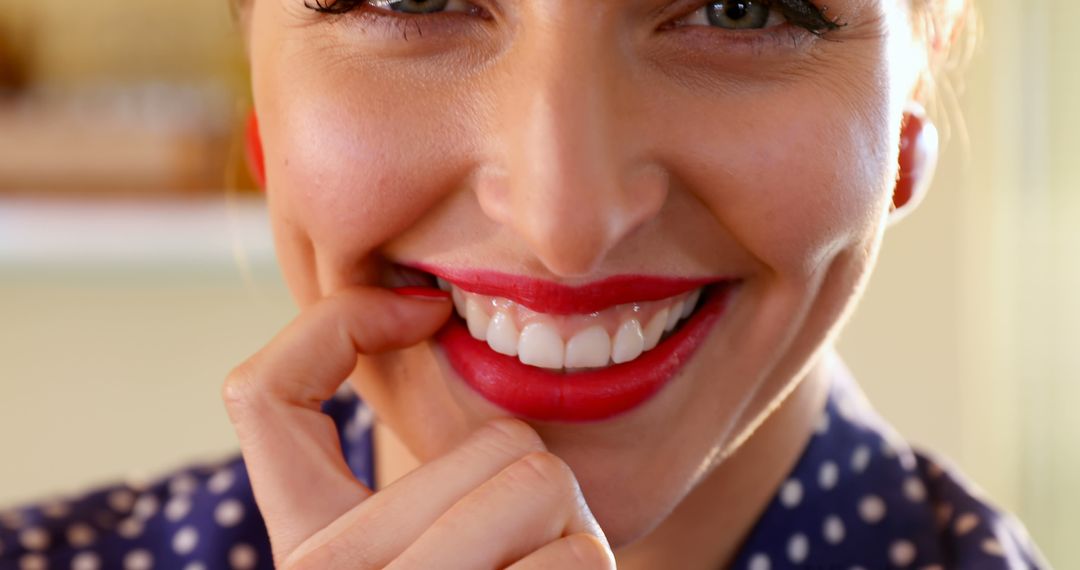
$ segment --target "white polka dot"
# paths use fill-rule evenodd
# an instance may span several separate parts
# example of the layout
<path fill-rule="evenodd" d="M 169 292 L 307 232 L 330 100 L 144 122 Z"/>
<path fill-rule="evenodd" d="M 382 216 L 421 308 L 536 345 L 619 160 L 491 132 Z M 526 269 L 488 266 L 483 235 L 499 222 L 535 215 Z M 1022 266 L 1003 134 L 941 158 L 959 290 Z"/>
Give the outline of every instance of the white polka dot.
<path fill-rule="evenodd" d="M 84 523 L 75 523 L 68 528 L 66 532 L 66 537 L 68 542 L 72 547 L 79 548 L 84 548 L 93 544 L 96 539 L 96 533 L 92 527 Z"/>
<path fill-rule="evenodd" d="M 120 489 L 109 494 L 107 498 L 107 502 L 112 509 L 121 513 L 127 513 L 132 507 L 135 501 L 135 495 L 126 489 Z"/>
<path fill-rule="evenodd" d="M 975 528 L 979 524 L 979 520 L 978 516 L 972 513 L 965 513 L 958 516 L 954 524 L 954 533 L 958 536 L 963 536 Z"/>
<path fill-rule="evenodd" d="M 987 554 L 994 556 L 1003 557 L 1005 554 L 1005 550 L 1000 542 L 993 538 L 987 538 L 981 542 L 981 549 Z"/>
<path fill-rule="evenodd" d="M 818 484 L 822 489 L 827 490 L 834 488 L 838 480 L 839 474 L 838 467 L 835 462 L 829 461 L 824 461 L 819 469 L 818 476 Z"/>
<path fill-rule="evenodd" d="M 796 479 L 790 479 L 782 485 L 780 496 L 780 500 L 783 505 L 788 508 L 794 508 L 801 502 L 803 494 L 803 490 L 801 482 Z"/>
<path fill-rule="evenodd" d="M 170 482 L 169 487 L 170 493 L 175 496 L 178 495 L 189 495 L 194 493 L 198 487 L 198 483 L 195 477 L 189 474 L 185 473 L 176 477 Z"/>
<path fill-rule="evenodd" d="M 789 538 L 787 545 L 787 554 L 790 561 L 794 563 L 802 563 L 807 557 L 809 549 L 809 542 L 807 536 L 801 533 L 796 533 Z"/>
<path fill-rule="evenodd" d="M 858 406 L 851 396 L 839 398 L 837 402 L 837 411 L 843 418 L 849 421 L 853 421 L 857 419 Z"/>
<path fill-rule="evenodd" d="M 193 526 L 185 526 L 176 533 L 173 538 L 172 545 L 173 549 L 177 554 L 184 555 L 190 554 L 194 550 L 198 543 L 199 537 L 198 532 Z"/>
<path fill-rule="evenodd" d="M 830 424 L 830 417 L 827 412 L 820 415 L 815 428 L 815 432 L 819 435 L 824 435 L 828 431 Z"/>
<path fill-rule="evenodd" d="M 70 514 L 70 508 L 68 504 L 61 500 L 55 500 L 45 503 L 42 507 L 42 513 L 47 517 L 55 519 L 60 519 Z"/>
<path fill-rule="evenodd" d="M 47 559 L 43 556 L 34 552 L 33 554 L 26 554 L 19 559 L 19 570 L 46 570 L 48 565 Z"/>
<path fill-rule="evenodd" d="M 19 542 L 25 549 L 33 551 L 41 551 L 47 549 L 51 542 L 51 538 L 49 534 L 45 529 L 38 527 L 31 527 L 22 531 L 19 535 Z"/>
<path fill-rule="evenodd" d="M 853 451 L 850 464 L 853 471 L 860 473 L 866 469 L 871 459 L 871 451 L 866 445 L 860 445 Z"/>
<path fill-rule="evenodd" d="M 74 557 L 72 560 L 71 567 L 72 570 L 99 570 L 101 567 L 101 560 L 99 556 L 92 552 L 82 552 Z"/>
<path fill-rule="evenodd" d="M 895 540 L 890 546 L 889 551 L 889 557 L 892 564 L 903 567 L 909 565 L 914 561 L 916 554 L 916 549 L 913 543 L 907 540 Z"/>
<path fill-rule="evenodd" d="M 219 504 L 214 513 L 214 520 L 221 526 L 227 528 L 233 527 L 241 522 L 245 514 L 243 505 L 238 500 L 232 499 L 228 499 Z"/>
<path fill-rule="evenodd" d="M 763 553 L 757 553 L 751 557 L 748 563 L 748 570 L 771 570 L 771 562 L 768 556 Z"/>
<path fill-rule="evenodd" d="M 875 495 L 867 495 L 862 498 L 858 505 L 859 514 L 863 521 L 870 524 L 875 524 L 884 518 L 886 511 L 886 506 L 884 501 L 879 497 Z"/>
<path fill-rule="evenodd" d="M 227 491 L 235 482 L 235 475 L 231 469 L 225 468 L 214 474 L 208 481 L 207 486 L 210 491 L 215 494 L 221 494 Z"/>
<path fill-rule="evenodd" d="M 922 502 L 926 497 L 926 489 L 922 482 L 917 477 L 908 477 L 905 481 L 903 487 L 905 496 L 910 500 L 914 502 Z"/>
<path fill-rule="evenodd" d="M 133 515 L 144 520 L 152 518 L 158 511 L 159 507 L 159 501 L 155 495 L 142 495 L 135 503 L 133 509 Z"/>
<path fill-rule="evenodd" d="M 130 517 L 120 522 L 117 526 L 117 533 L 123 538 L 131 540 L 138 538 L 144 533 L 144 522 L 140 519 L 134 517 Z"/>
<path fill-rule="evenodd" d="M 344 430 L 347 439 L 351 441 L 355 441 L 359 439 L 370 430 L 374 421 L 374 415 L 370 408 L 363 406 L 356 410 L 355 414 L 347 423 Z"/>
<path fill-rule="evenodd" d="M 249 545 L 245 544 L 238 544 L 229 550 L 229 562 L 232 570 L 250 570 L 255 567 L 257 560 L 257 553 L 255 549 Z"/>
<path fill-rule="evenodd" d="M 187 516 L 191 510 L 192 504 L 191 498 L 186 495 L 176 495 L 166 505 L 164 511 L 165 517 L 172 522 L 178 522 Z"/>
<path fill-rule="evenodd" d="M 143 549 L 139 549 L 131 552 L 126 555 L 123 562 L 124 570 L 151 570 L 154 563 L 154 556 L 147 550 Z"/>
<path fill-rule="evenodd" d="M 195 561 L 188 564 L 184 567 L 184 570 L 208 570 L 205 564 L 199 561 Z"/>
<path fill-rule="evenodd" d="M 826 542 L 835 545 L 843 541 L 845 534 L 845 528 L 841 519 L 835 515 L 830 515 L 824 519 L 823 528 L 823 535 Z"/>

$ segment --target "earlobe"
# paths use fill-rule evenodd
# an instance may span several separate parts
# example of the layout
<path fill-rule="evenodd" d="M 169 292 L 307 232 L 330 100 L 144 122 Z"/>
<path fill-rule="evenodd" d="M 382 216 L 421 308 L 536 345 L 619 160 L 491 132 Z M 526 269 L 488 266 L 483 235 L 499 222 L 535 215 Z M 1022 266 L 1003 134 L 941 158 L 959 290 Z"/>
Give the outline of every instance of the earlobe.
<path fill-rule="evenodd" d="M 911 103 L 905 111 L 901 129 L 899 159 L 899 171 L 893 195 L 893 202 L 890 210 L 889 223 L 895 223 L 915 209 L 923 198 L 931 182 L 937 164 L 939 143 L 937 129 L 921 106 Z"/>

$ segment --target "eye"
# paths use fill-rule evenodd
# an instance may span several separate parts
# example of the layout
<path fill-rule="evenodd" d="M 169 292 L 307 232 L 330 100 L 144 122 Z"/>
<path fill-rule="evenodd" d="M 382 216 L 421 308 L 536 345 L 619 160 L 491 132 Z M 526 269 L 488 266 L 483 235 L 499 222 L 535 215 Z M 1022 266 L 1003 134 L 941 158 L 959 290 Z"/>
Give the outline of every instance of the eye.
<path fill-rule="evenodd" d="M 474 10 L 473 6 L 464 0 L 369 0 L 369 4 L 376 8 L 385 9 L 410 14 L 424 14 L 448 11 L 463 12 L 470 12 Z"/>
<path fill-rule="evenodd" d="M 715 27 L 734 30 L 759 29 L 770 27 L 784 23 L 784 17 L 767 3 L 760 0 L 722 0 L 708 3 L 685 18 L 680 24 L 687 25 L 698 25 Z"/>

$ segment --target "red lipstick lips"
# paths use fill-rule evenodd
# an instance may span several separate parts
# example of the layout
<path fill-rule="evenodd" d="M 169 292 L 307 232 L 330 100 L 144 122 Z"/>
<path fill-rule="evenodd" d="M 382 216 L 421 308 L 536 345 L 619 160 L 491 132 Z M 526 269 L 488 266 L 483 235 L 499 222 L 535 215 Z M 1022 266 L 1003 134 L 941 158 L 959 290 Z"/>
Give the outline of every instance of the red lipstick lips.
<path fill-rule="evenodd" d="M 694 279 L 643 276 L 619 276 L 576 287 L 494 272 L 451 270 L 429 266 L 413 265 L 418 269 L 436 275 L 467 291 L 483 295 L 503 297 L 536 311 L 551 314 L 592 313 L 623 303 L 666 299 L 705 286 L 701 304 L 691 316 L 655 347 L 631 361 L 600 368 L 570 372 L 540 368 L 522 363 L 519 358 L 496 353 L 486 342 L 473 338 L 461 317 L 452 317 L 435 338 L 455 371 L 472 389 L 489 401 L 515 415 L 540 421 L 573 422 L 599 421 L 627 412 L 643 404 L 657 394 L 691 358 L 722 314 L 737 280 L 716 278 Z"/>
<path fill-rule="evenodd" d="M 482 295 L 502 297 L 535 311 L 550 314 L 586 314 L 599 311 L 616 305 L 638 301 L 653 301 L 672 297 L 721 280 L 714 278 L 674 278 L 628 275 L 615 276 L 599 281 L 576 287 L 545 281 L 490 271 L 455 270 L 415 264 L 415 268 L 434 275 L 454 284 L 463 290 Z"/>

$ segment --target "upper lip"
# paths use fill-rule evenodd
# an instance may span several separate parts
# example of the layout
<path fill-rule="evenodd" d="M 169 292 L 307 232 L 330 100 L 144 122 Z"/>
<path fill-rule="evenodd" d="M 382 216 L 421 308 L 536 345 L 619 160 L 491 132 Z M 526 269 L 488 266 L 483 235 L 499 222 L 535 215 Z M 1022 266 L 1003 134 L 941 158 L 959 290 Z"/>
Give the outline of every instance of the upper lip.
<path fill-rule="evenodd" d="M 449 268 L 421 263 L 410 263 L 406 266 L 435 275 L 466 291 L 478 294 L 505 298 L 537 312 L 552 314 L 584 314 L 596 312 L 621 304 L 665 299 L 711 284 L 734 280 L 726 277 L 678 277 L 647 275 L 616 275 L 592 282 L 574 286 L 518 275 L 488 270 Z"/>

